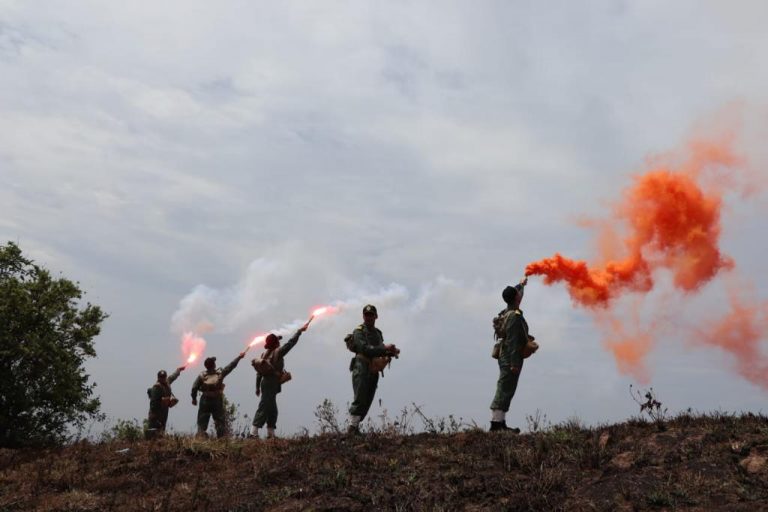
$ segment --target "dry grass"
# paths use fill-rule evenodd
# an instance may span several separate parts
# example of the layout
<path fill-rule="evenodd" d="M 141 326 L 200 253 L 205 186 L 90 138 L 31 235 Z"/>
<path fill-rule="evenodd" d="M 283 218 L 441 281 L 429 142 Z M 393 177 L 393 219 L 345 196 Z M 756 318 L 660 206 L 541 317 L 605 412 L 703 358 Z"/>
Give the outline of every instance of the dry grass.
<path fill-rule="evenodd" d="M 599 510 L 761 510 L 768 502 L 768 469 L 758 463 L 768 452 L 768 418 L 754 415 L 733 416 L 722 414 L 693 416 L 688 414 L 667 420 L 662 432 L 654 422 L 635 421 L 591 429 L 572 421 L 520 436 L 470 431 L 446 435 L 422 434 L 404 436 L 375 433 L 362 438 L 328 434 L 270 441 L 225 440 L 201 441 L 186 437 L 171 437 L 153 442 L 78 443 L 65 448 L 33 451 L 0 450 L 0 510 L 148 510 L 159 511 L 184 510 L 483 510 Z"/>

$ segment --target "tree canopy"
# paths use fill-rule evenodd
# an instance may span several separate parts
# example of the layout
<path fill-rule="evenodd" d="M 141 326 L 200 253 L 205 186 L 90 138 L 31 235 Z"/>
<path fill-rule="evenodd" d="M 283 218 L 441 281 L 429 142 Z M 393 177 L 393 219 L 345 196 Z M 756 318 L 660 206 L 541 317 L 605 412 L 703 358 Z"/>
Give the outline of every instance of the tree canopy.
<path fill-rule="evenodd" d="M 66 439 L 69 429 L 81 426 L 90 418 L 99 418 L 100 401 L 94 394 L 95 383 L 89 382 L 89 375 L 85 372 L 84 363 L 87 358 L 96 356 L 93 340 L 100 332 L 101 323 L 107 316 L 99 307 L 89 303 L 79 304 L 83 294 L 78 284 L 62 277 L 52 277 L 50 272 L 24 257 L 20 248 L 12 242 L 0 247 L 0 446 L 10 447 L 57 443 Z"/>

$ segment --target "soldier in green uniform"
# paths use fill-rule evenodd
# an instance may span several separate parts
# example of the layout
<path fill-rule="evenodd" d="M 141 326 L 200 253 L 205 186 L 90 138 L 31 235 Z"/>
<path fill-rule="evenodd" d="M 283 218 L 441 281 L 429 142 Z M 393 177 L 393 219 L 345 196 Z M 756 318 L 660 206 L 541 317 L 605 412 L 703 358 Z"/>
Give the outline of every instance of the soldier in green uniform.
<path fill-rule="evenodd" d="M 366 416 L 374 399 L 379 379 L 379 370 L 375 367 L 376 358 L 396 357 L 400 352 L 394 344 L 384 344 L 382 332 L 374 326 L 378 317 L 376 307 L 370 304 L 363 307 L 363 318 L 364 322 L 355 329 L 352 336 L 352 342 L 355 354 L 350 363 L 354 396 L 349 412 L 350 418 L 349 433 L 359 433 L 359 424 Z"/>
<path fill-rule="evenodd" d="M 150 401 L 148 415 L 146 436 L 148 439 L 163 435 L 165 431 L 168 417 L 169 408 L 179 401 L 172 394 L 171 385 L 185 368 L 185 366 L 177 368 L 169 377 L 165 370 L 160 370 L 157 375 L 157 381 L 152 387 L 147 390 Z"/>
<path fill-rule="evenodd" d="M 213 416 L 217 437 L 223 437 L 227 435 L 227 429 L 224 404 L 224 379 L 238 364 L 241 359 L 245 356 L 245 352 L 241 352 L 230 364 L 223 368 L 216 368 L 216 357 L 208 357 L 204 362 L 206 370 L 199 375 L 194 382 L 191 393 L 193 406 L 197 406 L 197 393 L 201 391 L 201 398 L 197 416 L 197 437 L 206 437 L 210 417 Z"/>
<path fill-rule="evenodd" d="M 526 277 L 519 284 L 513 287 L 508 285 L 503 291 L 502 296 L 507 306 L 500 314 L 502 323 L 502 336 L 500 340 L 500 349 L 498 361 L 499 369 L 499 377 L 494 398 L 491 404 L 492 416 L 490 431 L 511 431 L 515 433 L 521 432 L 518 428 L 511 428 L 507 426 L 505 418 L 516 390 L 523 365 L 523 349 L 528 341 L 528 326 L 519 307 L 524 294 L 524 288 L 527 283 Z"/>
<path fill-rule="evenodd" d="M 306 332 L 309 322 L 300 327 L 287 343 L 281 346 L 280 341 L 283 337 L 271 333 L 266 337 L 265 346 L 266 351 L 258 358 L 253 360 L 252 364 L 257 371 L 256 388 L 256 395 L 261 397 L 251 428 L 250 437 L 259 438 L 259 429 L 266 424 L 268 438 L 274 438 L 278 415 L 277 396 L 281 391 L 286 376 L 284 358 L 297 343 L 302 333 Z M 259 362 L 266 362 L 265 369 L 262 374 L 257 368 Z"/>

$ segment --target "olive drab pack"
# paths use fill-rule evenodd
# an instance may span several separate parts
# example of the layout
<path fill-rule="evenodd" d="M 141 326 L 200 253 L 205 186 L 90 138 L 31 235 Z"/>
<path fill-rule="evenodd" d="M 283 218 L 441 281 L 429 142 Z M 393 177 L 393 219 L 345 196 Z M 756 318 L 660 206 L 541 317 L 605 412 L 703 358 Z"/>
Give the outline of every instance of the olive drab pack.
<path fill-rule="evenodd" d="M 515 312 L 506 308 L 501 311 L 494 317 L 492 321 L 494 332 L 494 339 L 498 341 L 498 340 L 502 340 L 505 336 L 505 329 L 507 321 L 510 315 Z"/>
<path fill-rule="evenodd" d="M 494 331 L 494 337 L 495 343 L 493 347 L 491 355 L 493 359 L 499 359 L 501 350 L 501 340 L 503 340 L 505 335 L 505 330 L 507 321 L 510 315 L 515 312 L 506 308 L 501 311 L 493 318 L 492 323 Z"/>
<path fill-rule="evenodd" d="M 536 352 L 539 348 L 539 344 L 534 341 L 536 339 L 532 336 L 528 336 L 528 340 L 526 344 L 522 350 L 522 355 L 523 359 L 528 358 Z"/>
<path fill-rule="evenodd" d="M 272 356 L 277 352 L 273 350 L 267 350 L 258 358 L 252 359 L 252 365 L 257 372 L 263 376 L 267 376 L 275 374 L 276 370 L 274 365 Z"/>
<path fill-rule="evenodd" d="M 224 387 L 223 378 L 221 373 L 218 369 L 217 371 L 211 373 L 205 372 L 201 373 L 202 384 L 200 388 L 202 392 L 216 392 L 223 391 Z"/>
<path fill-rule="evenodd" d="M 344 341 L 346 347 L 349 351 L 353 353 L 357 353 L 354 342 L 354 333 L 350 333 L 345 336 Z"/>

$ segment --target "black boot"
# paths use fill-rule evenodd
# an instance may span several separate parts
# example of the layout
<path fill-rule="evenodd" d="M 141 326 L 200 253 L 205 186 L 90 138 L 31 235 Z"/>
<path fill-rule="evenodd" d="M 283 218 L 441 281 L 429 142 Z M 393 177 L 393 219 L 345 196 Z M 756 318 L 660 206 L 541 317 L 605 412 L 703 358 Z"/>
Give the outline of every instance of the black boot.
<path fill-rule="evenodd" d="M 505 429 L 504 422 L 492 421 L 491 420 L 491 425 L 489 431 L 493 432 L 494 431 L 499 431 Z"/>
<path fill-rule="evenodd" d="M 491 421 L 490 431 L 501 431 L 510 432 L 516 434 L 520 434 L 520 428 L 512 428 L 507 426 L 505 421 L 501 421 L 499 422 L 495 421 Z"/>

